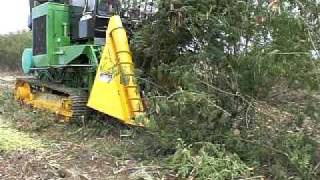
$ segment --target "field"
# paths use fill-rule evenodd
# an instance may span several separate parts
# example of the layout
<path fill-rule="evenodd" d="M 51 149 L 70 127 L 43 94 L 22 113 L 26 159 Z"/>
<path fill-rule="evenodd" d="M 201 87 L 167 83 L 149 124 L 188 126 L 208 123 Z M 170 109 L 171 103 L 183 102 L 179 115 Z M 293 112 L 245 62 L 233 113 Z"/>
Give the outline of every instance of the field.
<path fill-rule="evenodd" d="M 152 176 L 161 179 L 163 176 L 164 168 L 160 166 L 156 159 L 145 162 L 141 161 L 138 157 L 133 157 L 132 147 L 136 141 L 137 132 L 115 122 L 95 121 L 82 124 L 67 124 L 57 123 L 58 118 L 44 112 L 37 112 L 28 107 L 22 106 L 14 102 L 12 95 L 14 77 L 7 75 L 1 75 L 1 103 L 0 107 L 1 111 L 0 122 L 0 179 L 12 180 L 19 179 L 126 179 L 138 179 L 142 177 L 149 180 Z M 167 173 L 167 177 L 170 177 L 170 173 Z"/>

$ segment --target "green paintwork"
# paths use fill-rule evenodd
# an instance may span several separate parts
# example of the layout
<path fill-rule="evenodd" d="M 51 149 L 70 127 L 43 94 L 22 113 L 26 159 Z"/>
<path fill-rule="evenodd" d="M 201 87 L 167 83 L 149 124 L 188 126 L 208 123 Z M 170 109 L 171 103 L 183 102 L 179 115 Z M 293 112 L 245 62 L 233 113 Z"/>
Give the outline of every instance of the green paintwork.
<path fill-rule="evenodd" d="M 38 67 L 37 68 L 41 67 L 45 67 L 49 66 L 49 58 L 47 54 L 43 55 L 41 55 L 33 56 L 34 67 Z"/>
<path fill-rule="evenodd" d="M 90 61 L 90 64 L 94 64 L 97 66 L 92 67 L 89 72 L 88 75 L 88 89 L 92 89 L 94 81 L 96 74 L 96 70 L 98 66 L 100 57 L 97 57 L 96 52 L 100 52 L 102 51 L 101 46 L 89 46 L 91 47 L 86 49 L 86 54 Z"/>
<path fill-rule="evenodd" d="M 34 56 L 34 63 L 35 67 L 45 67 L 58 64 L 58 58 L 55 53 L 57 48 L 64 46 L 70 46 L 70 38 L 68 35 L 70 30 L 69 23 L 69 7 L 63 4 L 53 3 L 46 3 L 35 7 L 32 11 L 32 19 L 34 19 L 42 16 L 46 16 L 47 20 L 46 28 L 47 30 L 47 54 L 43 55 Z"/>
<path fill-rule="evenodd" d="M 97 57 L 95 56 L 94 51 L 100 46 L 88 45 L 75 45 L 71 46 L 59 47 L 55 53 L 58 57 L 58 65 L 62 65 L 71 64 L 72 62 L 73 61 L 82 54 L 86 55 L 89 59 L 89 64 L 94 65 L 98 65 Z"/>
<path fill-rule="evenodd" d="M 67 46 L 58 48 L 56 52 L 54 53 L 57 55 L 58 59 L 58 64 L 60 65 L 64 65 L 69 64 L 79 56 L 82 54 L 84 54 L 84 50 L 88 47 L 85 45 L 75 45 L 73 46 Z"/>
<path fill-rule="evenodd" d="M 30 72 L 32 67 L 33 67 L 32 53 L 32 49 L 30 48 L 26 48 L 23 53 L 22 56 L 22 68 L 24 73 L 28 73 Z"/>
<path fill-rule="evenodd" d="M 84 44 L 80 44 L 76 43 L 72 44 L 70 39 L 70 9 L 68 5 L 50 2 L 48 2 L 32 8 L 32 20 L 46 15 L 46 26 L 47 54 L 32 56 L 33 64 L 33 68 L 41 68 L 37 71 L 42 80 L 50 79 L 52 76 L 57 77 L 60 75 L 65 75 L 63 84 L 70 87 L 86 89 L 90 91 L 94 81 L 102 49 L 102 45 L 96 45 L 92 42 L 88 42 Z M 74 69 L 65 74 L 60 73 L 61 67 L 67 68 L 68 65 L 80 65 L 85 65 L 81 68 L 77 67 L 69 67 Z M 51 67 L 57 67 L 56 71 Z M 48 68 L 50 71 L 45 70 Z M 82 61 L 87 59 L 87 61 Z"/>
<path fill-rule="evenodd" d="M 72 64 L 74 60 L 82 54 L 86 54 L 90 61 L 90 64 L 97 65 L 98 63 L 97 57 L 95 55 L 95 51 L 100 48 L 100 46 L 92 45 L 71 45 L 70 40 L 69 33 L 70 29 L 69 20 L 69 8 L 67 5 L 54 3 L 46 3 L 35 7 L 32 11 L 32 18 L 34 19 L 46 15 L 47 17 L 47 54 L 34 56 L 34 63 L 35 67 L 45 67 Z"/>

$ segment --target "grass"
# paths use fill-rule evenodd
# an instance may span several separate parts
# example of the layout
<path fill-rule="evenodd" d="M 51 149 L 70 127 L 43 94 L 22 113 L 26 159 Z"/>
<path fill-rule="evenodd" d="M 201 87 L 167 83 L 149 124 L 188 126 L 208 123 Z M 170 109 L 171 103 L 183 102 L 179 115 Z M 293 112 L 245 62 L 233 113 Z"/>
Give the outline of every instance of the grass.
<path fill-rule="evenodd" d="M 19 131 L 11 127 L 11 124 L 4 120 L 0 118 L 0 151 L 4 151 L 8 152 L 12 151 L 25 149 L 32 150 L 37 150 L 41 149 L 45 146 L 44 145 L 41 140 L 36 139 L 28 134 L 23 132 L 19 132 Z M 0 99 L 3 104 L 7 94 L 2 90 L 0 90 Z M 3 106 L 0 107 L 2 114 L 3 112 Z"/>
<path fill-rule="evenodd" d="M 30 148 L 33 146 L 35 148 L 40 146 L 41 142 L 32 142 L 32 138 L 28 138 L 28 134 L 34 134 L 34 133 L 51 142 L 58 143 L 61 141 L 66 141 L 85 146 L 87 148 L 98 153 L 112 156 L 119 159 L 127 159 L 133 156 L 131 150 L 136 137 L 133 132 L 126 127 L 112 120 L 108 120 L 106 121 L 99 119 L 99 117 L 94 116 L 89 120 L 84 123 L 75 123 L 67 124 L 59 123 L 59 118 L 52 114 L 21 105 L 15 101 L 11 89 L 6 89 L 1 91 L 0 92 L 0 109 L 2 109 L 2 117 L 5 118 L 7 123 L 5 132 L 1 130 L 0 134 L 1 138 L 0 145 L 5 143 L 8 147 L 5 149 L 12 150 L 20 147 L 23 148 L 26 146 Z M 23 139 L 27 139 L 26 143 L 27 145 L 22 144 Z M 16 138 L 10 140 L 11 136 Z M 21 142 L 12 143 L 21 140 Z M 125 134 L 125 137 L 121 137 Z"/>
<path fill-rule="evenodd" d="M 0 122 L 0 150 L 12 154 L 18 150 L 26 150 L 27 152 L 44 149 L 46 153 L 55 155 L 68 156 L 70 160 L 65 162 L 61 162 L 62 166 L 68 166 L 69 163 L 75 164 L 82 163 L 82 168 L 91 168 L 86 163 L 92 163 L 90 160 L 78 162 L 77 157 L 93 157 L 97 156 L 106 159 L 105 162 L 109 163 L 114 170 L 133 169 L 138 172 L 142 167 L 147 166 L 147 167 L 161 164 L 157 158 L 146 159 L 145 152 L 142 150 L 145 149 L 142 137 L 146 136 L 144 133 L 136 131 L 112 120 L 101 120 L 100 116 L 94 117 L 87 121 L 80 123 L 74 123 L 68 124 L 60 123 L 59 118 L 51 113 L 35 110 L 29 107 L 21 105 L 15 101 L 11 89 L 0 91 L 0 119 L 3 118 Z M 92 167 L 97 164 L 91 164 Z M 2 121 L 6 120 L 6 124 Z M 103 166 L 102 169 L 107 167 Z"/>
<path fill-rule="evenodd" d="M 27 133 L 20 132 L 15 129 L 12 128 L 6 123 L 1 119 L 0 120 L 0 150 L 3 151 L 9 152 L 10 151 L 23 150 L 27 149 L 28 150 L 40 150 L 44 148 L 45 146 L 42 142 L 42 141 L 29 136 Z"/>

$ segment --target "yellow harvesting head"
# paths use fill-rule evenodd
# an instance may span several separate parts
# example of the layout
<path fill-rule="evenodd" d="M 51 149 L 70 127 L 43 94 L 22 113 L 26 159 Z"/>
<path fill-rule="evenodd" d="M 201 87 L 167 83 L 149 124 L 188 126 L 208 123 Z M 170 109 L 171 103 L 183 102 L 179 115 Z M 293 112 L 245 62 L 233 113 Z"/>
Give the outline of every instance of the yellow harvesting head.
<path fill-rule="evenodd" d="M 107 33 L 106 42 L 97 72 L 93 87 L 90 94 L 89 100 L 87 105 L 92 108 L 99 111 L 116 118 L 127 124 L 142 126 L 147 122 L 145 112 L 134 72 L 134 65 L 132 61 L 132 56 L 129 47 L 128 38 L 119 16 L 114 16 L 110 18 Z"/>

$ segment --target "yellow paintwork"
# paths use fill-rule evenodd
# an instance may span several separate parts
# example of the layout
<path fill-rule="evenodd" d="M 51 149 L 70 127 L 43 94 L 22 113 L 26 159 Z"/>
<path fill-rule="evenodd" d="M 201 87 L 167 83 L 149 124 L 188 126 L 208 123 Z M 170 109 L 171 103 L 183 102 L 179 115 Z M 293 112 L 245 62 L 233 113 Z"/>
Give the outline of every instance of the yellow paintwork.
<path fill-rule="evenodd" d="M 16 84 L 15 92 L 15 96 L 16 100 L 32 101 L 33 97 L 31 90 L 31 88 L 29 84 L 21 81 L 17 81 Z"/>
<path fill-rule="evenodd" d="M 37 108 L 50 111 L 62 116 L 63 116 L 68 120 L 71 118 L 73 113 L 72 108 L 72 102 L 70 98 L 47 93 L 43 90 L 43 92 L 39 92 L 33 93 L 30 86 L 27 82 L 17 80 L 15 90 L 15 96 L 16 100 L 21 101 L 26 104 L 34 107 Z"/>
<path fill-rule="evenodd" d="M 103 53 L 97 72 L 93 87 L 91 91 L 89 100 L 87 105 L 92 108 L 99 111 L 116 118 L 127 124 L 143 126 L 143 124 L 147 122 L 142 101 L 140 96 L 140 92 L 137 86 L 135 77 L 134 76 L 134 66 L 132 60 L 132 56 L 129 49 L 128 39 L 119 16 L 112 16 L 110 19 L 107 31 L 106 44 L 104 48 Z M 137 124 L 135 120 L 142 120 L 143 123 Z"/>

